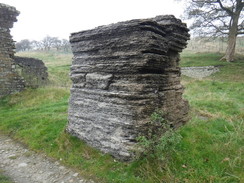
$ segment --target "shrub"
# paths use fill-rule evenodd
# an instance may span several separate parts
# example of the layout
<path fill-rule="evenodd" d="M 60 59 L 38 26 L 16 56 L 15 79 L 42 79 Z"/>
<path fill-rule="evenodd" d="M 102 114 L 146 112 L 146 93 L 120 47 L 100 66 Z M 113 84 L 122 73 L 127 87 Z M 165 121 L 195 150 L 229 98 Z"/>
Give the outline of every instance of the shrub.
<path fill-rule="evenodd" d="M 154 158 L 160 160 L 166 160 L 166 158 L 170 156 L 168 155 L 175 149 L 176 145 L 180 142 L 182 138 L 180 134 L 172 127 L 171 123 L 166 120 L 165 119 L 163 114 L 160 110 L 156 112 L 152 113 L 151 118 L 147 125 L 147 130 L 145 134 L 143 135 L 139 135 L 137 139 L 138 143 L 137 152 L 138 159 L 140 157 L 148 158 L 146 157 Z"/>

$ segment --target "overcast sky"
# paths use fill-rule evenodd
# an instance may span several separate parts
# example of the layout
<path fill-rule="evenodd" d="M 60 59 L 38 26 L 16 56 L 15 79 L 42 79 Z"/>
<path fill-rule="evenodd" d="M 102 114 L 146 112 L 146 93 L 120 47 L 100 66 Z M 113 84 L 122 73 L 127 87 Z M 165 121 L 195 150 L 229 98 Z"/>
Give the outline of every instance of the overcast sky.
<path fill-rule="evenodd" d="M 48 35 L 50 36 L 68 39 L 70 34 L 70 33 L 93 28 L 98 26 L 132 19 L 153 17 L 159 15 L 172 14 L 179 18 L 183 11 L 183 7 L 182 3 L 176 2 L 173 0 L 1 0 L 0 3 L 8 4 L 17 8 L 21 13 L 18 17 L 18 22 L 14 23 L 14 27 L 11 31 L 15 41 L 19 41 L 23 39 L 36 40 L 40 40 Z"/>

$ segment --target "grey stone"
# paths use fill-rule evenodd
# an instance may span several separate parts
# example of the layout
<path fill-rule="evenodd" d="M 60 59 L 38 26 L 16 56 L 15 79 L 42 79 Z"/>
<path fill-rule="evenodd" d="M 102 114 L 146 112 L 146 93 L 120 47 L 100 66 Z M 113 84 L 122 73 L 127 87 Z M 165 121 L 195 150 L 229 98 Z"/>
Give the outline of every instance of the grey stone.
<path fill-rule="evenodd" d="M 25 167 L 29 164 L 25 163 L 21 163 L 17 166 L 21 168 L 21 167 Z"/>
<path fill-rule="evenodd" d="M 189 36 L 187 26 L 173 16 L 159 16 L 149 19 L 141 19 L 121 22 L 71 34 L 70 39 L 73 54 L 74 54 L 70 75 L 73 82 L 69 106 L 69 123 L 66 130 L 73 135 L 83 140 L 92 146 L 121 160 L 127 161 L 133 159 L 137 136 L 144 133 L 147 129 L 151 114 L 158 109 L 164 111 L 165 117 L 175 128 L 185 123 L 188 119 L 187 115 L 188 111 L 188 103 L 182 97 L 183 87 L 180 83 L 179 53 L 186 47 Z"/>

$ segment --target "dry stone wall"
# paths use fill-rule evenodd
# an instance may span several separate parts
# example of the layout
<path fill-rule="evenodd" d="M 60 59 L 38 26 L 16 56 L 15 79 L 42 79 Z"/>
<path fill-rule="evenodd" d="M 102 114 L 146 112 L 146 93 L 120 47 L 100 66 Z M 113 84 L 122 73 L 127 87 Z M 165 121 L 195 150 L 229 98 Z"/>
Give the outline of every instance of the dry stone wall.
<path fill-rule="evenodd" d="M 69 104 L 69 123 L 67 129 L 68 132 L 82 139 L 92 146 L 112 155 L 116 158 L 122 160 L 129 160 L 133 159 L 133 152 L 136 142 L 136 136 L 146 131 L 150 116 L 155 110 L 160 110 L 164 111 L 164 116 L 175 128 L 187 122 L 188 104 L 182 97 L 183 88 L 180 82 L 179 53 L 186 47 L 189 36 L 187 26 L 173 16 L 159 16 L 151 19 L 140 19 L 117 23 L 71 34 L 70 40 L 74 56 L 71 68 L 71 78 L 73 82 L 71 90 L 71 96 Z"/>
<path fill-rule="evenodd" d="M 11 35 L 10 34 L 10 28 L 14 27 L 13 26 L 13 23 L 17 21 L 16 17 L 19 15 L 19 12 L 13 7 L 3 4 L 0 3 L 0 97 L 7 95 L 8 95 L 17 91 L 21 91 L 25 86 L 24 80 L 15 71 L 15 65 L 13 61 L 14 53 L 14 42 Z"/>
<path fill-rule="evenodd" d="M 192 78 L 201 79 L 205 77 L 207 77 L 217 72 L 219 72 L 219 68 L 215 66 L 203 66 L 201 67 L 182 67 L 181 70 L 182 75 L 184 75 Z"/>
<path fill-rule="evenodd" d="M 44 64 L 42 60 L 36 59 L 35 58 L 19 57 L 15 56 L 13 60 L 16 66 L 16 69 L 20 76 L 21 76 L 24 78 L 26 87 L 36 88 L 46 85 L 48 81 L 48 77 L 47 68 Z"/>
<path fill-rule="evenodd" d="M 15 47 L 14 42 L 10 33 L 10 28 L 13 28 L 13 23 L 17 21 L 16 17 L 19 15 L 19 12 L 13 7 L 0 3 L 0 97 L 2 97 L 22 90 L 26 87 L 30 87 L 35 88 L 46 84 L 48 80 L 47 78 L 48 74 L 47 73 L 47 69 L 42 61 L 37 59 L 21 57 L 14 57 L 15 50 L 14 52 Z"/>

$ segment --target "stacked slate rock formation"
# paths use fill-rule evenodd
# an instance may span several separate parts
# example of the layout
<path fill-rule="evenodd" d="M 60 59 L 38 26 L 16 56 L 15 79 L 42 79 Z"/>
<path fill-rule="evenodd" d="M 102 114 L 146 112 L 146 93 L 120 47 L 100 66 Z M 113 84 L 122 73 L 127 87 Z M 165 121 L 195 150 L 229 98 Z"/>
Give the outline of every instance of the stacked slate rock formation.
<path fill-rule="evenodd" d="M 69 122 L 67 131 L 85 141 L 92 146 L 112 155 L 116 158 L 124 161 L 133 159 L 133 149 L 136 143 L 136 137 L 145 131 L 150 119 L 150 115 L 156 110 L 164 111 L 165 118 L 175 127 L 182 125 L 187 121 L 188 103 L 182 99 L 183 88 L 180 82 L 179 53 L 186 47 L 189 36 L 187 26 L 173 16 L 159 16 L 151 19 L 140 19 L 117 23 L 71 34 L 70 40 L 74 56 L 71 68 L 71 77 L 73 84 L 71 90 L 71 94 L 69 110 Z"/>
<path fill-rule="evenodd" d="M 11 35 L 10 34 L 10 28 L 12 28 L 15 21 L 17 21 L 16 17 L 19 15 L 19 12 L 13 7 L 0 3 L 0 97 L 13 93 L 17 91 L 21 91 L 24 87 L 25 86 L 24 81 L 15 71 L 15 65 L 13 61 L 14 53 L 14 42 Z"/>

